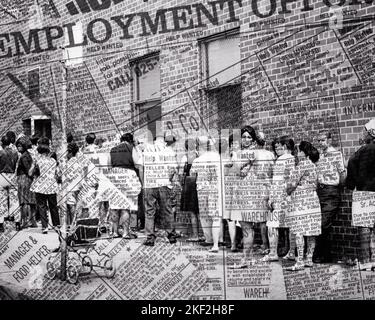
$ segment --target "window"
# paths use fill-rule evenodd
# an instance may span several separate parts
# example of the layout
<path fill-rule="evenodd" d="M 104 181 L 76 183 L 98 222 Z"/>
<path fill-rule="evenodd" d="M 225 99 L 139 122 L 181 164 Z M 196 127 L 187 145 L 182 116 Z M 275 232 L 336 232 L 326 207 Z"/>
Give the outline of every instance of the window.
<path fill-rule="evenodd" d="M 83 46 L 67 47 L 70 44 L 69 39 L 68 32 L 66 32 L 65 35 L 65 42 L 64 44 L 66 48 L 64 52 L 65 56 L 66 65 L 68 66 L 72 66 L 83 63 Z M 79 20 L 72 28 L 73 32 L 74 42 L 75 43 L 79 44 L 83 42 L 83 33 L 82 24 Z"/>
<path fill-rule="evenodd" d="M 238 29 L 228 31 L 200 40 L 202 67 L 201 73 L 204 78 L 204 85 L 203 89 L 207 97 L 207 109 L 208 111 L 203 119 L 208 122 L 210 127 L 221 129 L 237 128 L 241 126 L 241 74 L 240 51 L 240 38 Z"/>
<path fill-rule="evenodd" d="M 39 134 L 37 135 L 47 137 L 51 140 L 52 138 L 51 121 L 50 119 L 34 119 L 34 133 Z"/>
<path fill-rule="evenodd" d="M 51 120 L 49 116 L 43 115 L 34 115 L 36 116 L 31 116 L 30 118 L 22 120 L 23 124 L 23 130 L 25 134 L 31 136 L 29 135 L 37 134 L 40 136 L 44 136 L 49 138 L 51 141 L 52 137 L 52 133 Z"/>
<path fill-rule="evenodd" d="M 136 118 L 138 118 L 138 128 L 142 128 L 147 127 L 152 133 L 155 138 L 156 132 L 156 121 L 160 121 L 161 117 L 160 81 L 160 73 L 159 54 L 152 54 L 136 60 L 131 63 L 132 76 L 133 80 L 133 102 L 135 105 Z"/>
<path fill-rule="evenodd" d="M 209 87 L 213 84 L 216 86 L 222 86 L 237 83 L 240 81 L 241 68 L 240 59 L 240 40 L 238 30 L 238 29 L 220 34 L 204 39 L 201 46 L 202 59 L 203 73 L 206 80 L 206 86 Z"/>

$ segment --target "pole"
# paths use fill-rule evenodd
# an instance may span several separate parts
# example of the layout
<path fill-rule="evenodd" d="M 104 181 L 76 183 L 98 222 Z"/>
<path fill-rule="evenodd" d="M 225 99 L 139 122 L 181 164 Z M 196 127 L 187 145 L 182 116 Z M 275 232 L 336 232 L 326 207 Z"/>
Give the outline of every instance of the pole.
<path fill-rule="evenodd" d="M 68 257 L 67 246 L 67 214 L 66 193 L 64 169 L 63 172 L 62 181 L 61 200 L 60 209 L 62 210 L 63 224 L 61 230 L 61 280 L 66 280 L 67 261 Z M 66 162 L 65 160 L 67 148 L 66 131 L 66 89 L 67 75 L 67 71 L 64 59 L 63 64 L 63 72 L 62 95 L 62 101 L 60 113 L 61 133 L 62 137 L 61 152 L 62 158 L 61 156 L 62 163 L 64 168 Z"/>
<path fill-rule="evenodd" d="M 66 162 L 65 158 L 66 158 L 67 145 L 66 138 L 66 92 L 67 70 L 65 65 L 65 61 L 62 61 L 62 70 L 63 78 L 62 76 L 61 95 L 62 99 L 60 105 L 55 91 L 56 106 L 58 111 L 58 115 L 60 119 L 59 123 L 62 141 L 58 152 L 59 158 L 59 165 L 62 172 L 62 187 L 60 191 L 60 220 L 62 217 L 62 224 L 59 236 L 60 241 L 61 263 L 60 261 L 61 267 L 60 279 L 64 281 L 66 279 L 67 261 L 68 257 L 67 246 L 67 212 L 66 197 L 65 178 L 64 169 Z M 54 88 L 56 88 L 55 83 L 55 77 L 51 68 L 51 72 Z"/>

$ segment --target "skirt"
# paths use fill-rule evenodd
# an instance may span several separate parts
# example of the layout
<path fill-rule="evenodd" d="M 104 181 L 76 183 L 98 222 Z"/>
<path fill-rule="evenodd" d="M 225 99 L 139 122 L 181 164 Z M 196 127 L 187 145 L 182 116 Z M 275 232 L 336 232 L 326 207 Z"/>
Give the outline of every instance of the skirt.
<path fill-rule="evenodd" d="M 290 232 L 295 234 L 307 236 L 317 236 L 321 234 L 321 224 L 322 218 L 320 204 L 317 194 L 315 190 L 307 189 L 297 189 L 293 193 L 291 198 L 292 202 L 291 209 L 287 214 L 285 220 L 286 226 L 290 228 Z"/>
<path fill-rule="evenodd" d="M 36 204 L 35 193 L 30 191 L 31 184 L 32 182 L 32 178 L 24 174 L 23 175 L 17 176 L 18 192 L 19 205 L 28 204 Z"/>
<path fill-rule="evenodd" d="M 267 221 L 269 214 L 268 200 L 269 194 L 268 188 L 262 180 L 258 180 L 246 178 L 238 180 L 236 185 L 234 185 L 232 199 L 230 205 L 230 216 L 231 220 L 258 223 Z"/>
<path fill-rule="evenodd" d="M 198 213 L 199 209 L 198 208 L 198 199 L 196 182 L 196 178 L 194 177 L 186 176 L 182 189 L 181 198 L 181 211 L 186 211 Z"/>
<path fill-rule="evenodd" d="M 221 201 L 219 193 L 211 190 L 198 190 L 198 195 L 199 213 L 201 217 L 205 217 L 205 218 L 209 217 L 214 218 L 222 218 L 222 214 Z"/>

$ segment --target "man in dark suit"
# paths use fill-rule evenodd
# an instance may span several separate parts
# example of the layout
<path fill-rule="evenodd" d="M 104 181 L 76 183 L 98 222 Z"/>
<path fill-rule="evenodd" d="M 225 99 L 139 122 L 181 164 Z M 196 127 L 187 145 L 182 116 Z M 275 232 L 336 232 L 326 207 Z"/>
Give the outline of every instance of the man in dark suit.
<path fill-rule="evenodd" d="M 365 125 L 365 130 L 364 145 L 355 152 L 356 153 L 350 157 L 348 164 L 348 172 L 346 182 L 347 189 L 360 191 L 375 192 L 375 119 L 373 119 Z M 370 269 L 375 266 L 375 243 L 374 226 L 369 228 L 359 227 L 360 241 L 360 269 L 365 270 Z"/>
<path fill-rule="evenodd" d="M 12 178 L 15 172 L 16 167 L 18 159 L 18 152 L 9 146 L 11 142 L 8 136 L 3 136 L 1 139 L 2 148 L 0 151 L 0 172 L 1 176 L 0 197 L 0 232 L 4 232 L 4 219 L 7 215 L 9 220 L 9 213 L 10 215 L 9 209 L 11 204 L 9 202 L 10 192 L 16 192 L 15 188 L 12 184 Z M 17 199 L 13 195 L 12 199 Z"/>

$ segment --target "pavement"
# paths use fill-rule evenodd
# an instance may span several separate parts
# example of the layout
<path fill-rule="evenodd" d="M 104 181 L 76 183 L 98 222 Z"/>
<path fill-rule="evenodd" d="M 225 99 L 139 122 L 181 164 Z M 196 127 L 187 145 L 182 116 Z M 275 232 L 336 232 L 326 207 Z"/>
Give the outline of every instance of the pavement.
<path fill-rule="evenodd" d="M 144 234 L 138 233 L 138 239 L 128 240 L 117 238 L 99 238 L 86 254 L 87 248 L 69 252 L 68 265 L 76 265 L 70 269 L 79 272 L 78 282 L 74 285 L 58 278 L 50 279 L 47 275 L 47 262 L 53 262 L 55 266 L 60 264 L 60 254 L 51 252 L 59 246 L 58 234 L 51 230 L 47 235 L 41 233 L 41 228 L 7 232 L 8 238 L 0 242 L 0 299 L 151 299 L 195 299 L 206 300 L 219 299 L 254 300 L 349 299 L 354 300 L 375 299 L 375 272 L 359 270 L 358 266 L 351 267 L 339 264 L 320 264 L 294 273 L 285 269 L 294 263 L 280 258 L 277 262 L 260 262 L 261 255 L 254 256 L 257 262 L 248 268 L 232 269 L 233 264 L 241 262 L 242 252 L 232 253 L 229 249 L 221 247 L 218 253 L 209 253 L 207 248 L 195 243 L 186 242 L 184 237 L 179 239 L 177 244 L 170 245 L 166 237 L 158 237 L 154 247 L 147 247 L 142 244 L 145 238 Z M 111 257 L 117 270 L 113 277 L 109 278 L 102 265 Z M 90 272 L 82 262 L 85 255 L 95 265 Z"/>

